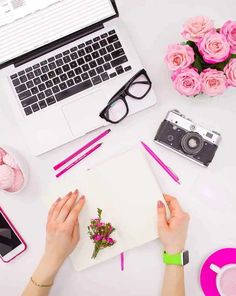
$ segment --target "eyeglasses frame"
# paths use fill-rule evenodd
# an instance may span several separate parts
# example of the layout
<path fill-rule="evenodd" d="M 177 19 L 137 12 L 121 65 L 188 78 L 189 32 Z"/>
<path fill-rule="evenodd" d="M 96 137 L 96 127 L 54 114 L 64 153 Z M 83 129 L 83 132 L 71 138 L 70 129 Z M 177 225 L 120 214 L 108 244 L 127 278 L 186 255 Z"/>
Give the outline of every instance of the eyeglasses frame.
<path fill-rule="evenodd" d="M 137 100 L 141 100 L 148 94 L 151 89 L 152 85 L 152 83 L 145 69 L 143 69 L 138 72 L 124 85 L 121 88 L 109 101 L 106 107 L 101 111 L 99 116 L 109 122 L 115 124 L 117 124 L 123 120 L 129 113 L 129 107 L 126 99 L 126 95 L 132 98 Z M 118 100 L 122 100 L 124 103 L 126 107 L 126 114 L 118 121 L 113 121 L 109 119 L 106 115 L 113 104 Z M 148 84 L 149 86 L 148 90 L 146 92 L 143 96 L 139 97 L 137 97 L 133 95 L 128 91 L 131 85 L 133 85 L 134 84 Z M 146 77 L 147 81 L 134 82 L 140 75 L 144 75 Z"/>

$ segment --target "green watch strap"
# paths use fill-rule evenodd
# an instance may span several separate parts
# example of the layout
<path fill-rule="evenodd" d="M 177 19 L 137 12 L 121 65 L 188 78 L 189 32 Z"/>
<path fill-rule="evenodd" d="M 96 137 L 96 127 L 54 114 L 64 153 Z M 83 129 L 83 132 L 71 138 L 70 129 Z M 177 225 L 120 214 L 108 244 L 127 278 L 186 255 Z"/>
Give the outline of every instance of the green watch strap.
<path fill-rule="evenodd" d="M 182 253 L 174 254 L 169 254 L 164 251 L 163 256 L 163 262 L 168 265 L 183 265 L 182 262 Z"/>
<path fill-rule="evenodd" d="M 168 265 L 177 265 L 181 266 L 185 265 L 189 263 L 189 253 L 190 252 L 186 251 L 180 253 L 174 254 L 168 254 L 168 253 L 164 251 L 163 256 L 163 262 Z"/>

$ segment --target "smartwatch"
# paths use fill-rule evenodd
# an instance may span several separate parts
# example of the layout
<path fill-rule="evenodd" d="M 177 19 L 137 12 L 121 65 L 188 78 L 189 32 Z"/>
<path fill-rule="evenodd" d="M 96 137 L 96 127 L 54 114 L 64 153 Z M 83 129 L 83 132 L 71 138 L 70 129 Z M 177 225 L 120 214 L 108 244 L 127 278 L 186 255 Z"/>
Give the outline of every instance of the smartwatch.
<path fill-rule="evenodd" d="M 189 251 L 185 251 L 175 254 L 169 254 L 165 251 L 164 250 L 163 257 L 163 262 L 168 265 L 176 265 L 183 266 L 189 263 Z"/>

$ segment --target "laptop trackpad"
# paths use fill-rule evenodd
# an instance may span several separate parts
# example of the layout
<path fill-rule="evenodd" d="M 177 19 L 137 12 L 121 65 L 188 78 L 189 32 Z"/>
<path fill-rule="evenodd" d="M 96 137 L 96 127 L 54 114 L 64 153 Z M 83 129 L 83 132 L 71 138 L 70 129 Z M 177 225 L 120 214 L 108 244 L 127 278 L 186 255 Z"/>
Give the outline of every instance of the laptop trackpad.
<path fill-rule="evenodd" d="M 62 107 L 62 110 L 67 121 L 69 125 L 73 135 L 77 136 L 81 136 L 86 133 L 93 130 L 106 124 L 104 120 L 98 116 L 99 114 L 106 105 L 107 101 L 106 97 L 102 91 L 98 91 L 78 99 Z"/>

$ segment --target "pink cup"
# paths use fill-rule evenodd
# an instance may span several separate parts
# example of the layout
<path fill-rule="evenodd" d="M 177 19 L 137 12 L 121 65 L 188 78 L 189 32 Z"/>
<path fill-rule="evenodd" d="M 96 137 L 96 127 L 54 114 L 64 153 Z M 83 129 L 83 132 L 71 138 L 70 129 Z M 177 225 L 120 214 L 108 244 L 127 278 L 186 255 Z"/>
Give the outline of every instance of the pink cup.
<path fill-rule="evenodd" d="M 210 264 L 210 269 L 216 273 L 217 273 L 216 281 L 217 289 L 221 296 L 235 296 L 236 294 L 236 264 L 228 264 L 221 268 L 214 264 Z"/>

